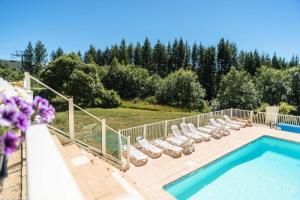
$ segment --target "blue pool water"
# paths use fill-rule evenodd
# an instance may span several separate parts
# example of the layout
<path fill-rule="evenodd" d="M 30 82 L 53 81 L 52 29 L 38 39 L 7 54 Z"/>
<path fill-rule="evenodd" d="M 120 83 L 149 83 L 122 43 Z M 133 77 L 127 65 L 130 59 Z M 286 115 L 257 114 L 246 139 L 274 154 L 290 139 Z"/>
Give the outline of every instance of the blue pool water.
<path fill-rule="evenodd" d="M 277 128 L 282 129 L 280 130 L 287 131 L 296 133 L 300 133 L 300 126 L 298 126 L 282 123 L 278 123 L 277 126 Z"/>
<path fill-rule="evenodd" d="M 300 200 L 300 144 L 265 136 L 260 138 L 249 144 L 203 167 L 188 175 L 181 178 L 176 181 L 164 186 L 164 189 L 171 194 L 177 199 L 181 200 L 185 199 L 210 200 L 222 200 L 226 199 L 233 200 Z"/>

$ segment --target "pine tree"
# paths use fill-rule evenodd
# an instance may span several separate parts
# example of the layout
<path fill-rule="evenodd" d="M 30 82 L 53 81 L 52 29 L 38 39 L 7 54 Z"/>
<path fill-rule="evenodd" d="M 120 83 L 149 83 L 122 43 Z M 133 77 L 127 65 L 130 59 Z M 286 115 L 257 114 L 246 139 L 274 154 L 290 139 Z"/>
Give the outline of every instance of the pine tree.
<path fill-rule="evenodd" d="M 82 54 L 80 50 L 77 52 L 77 56 L 81 59 L 79 60 L 82 60 Z"/>
<path fill-rule="evenodd" d="M 192 47 L 191 59 L 192 61 L 192 69 L 195 70 L 198 66 L 198 62 L 199 56 L 198 51 L 198 47 L 196 43 L 194 43 Z"/>
<path fill-rule="evenodd" d="M 272 58 L 272 67 L 276 69 L 280 69 L 281 68 L 280 63 L 280 62 L 277 57 L 275 52 Z"/>
<path fill-rule="evenodd" d="M 148 38 L 146 38 L 143 45 L 142 50 L 142 67 L 146 68 L 148 71 L 152 71 L 151 67 L 152 65 L 152 50 L 150 42 Z"/>
<path fill-rule="evenodd" d="M 151 73 L 156 73 L 161 76 L 164 77 L 168 74 L 168 53 L 166 47 L 158 40 L 154 47 L 153 54 L 153 70 L 155 70 Z"/>
<path fill-rule="evenodd" d="M 125 39 L 122 39 L 122 40 L 119 47 L 119 54 L 118 59 L 120 62 L 121 63 L 127 65 L 129 61 L 128 60 L 127 52 L 127 48 Z"/>
<path fill-rule="evenodd" d="M 185 66 L 186 52 L 186 47 L 182 38 L 180 38 L 178 43 L 176 61 L 176 69 L 179 69 Z"/>
<path fill-rule="evenodd" d="M 172 66 L 173 71 L 175 71 L 179 69 L 178 64 L 178 41 L 179 40 L 175 39 L 172 45 L 170 60 L 170 66 Z"/>
<path fill-rule="evenodd" d="M 137 66 L 142 66 L 142 59 L 143 61 L 142 54 L 142 50 L 141 45 L 138 41 L 134 50 L 134 65 Z"/>
<path fill-rule="evenodd" d="M 110 65 L 112 59 L 111 56 L 111 52 L 109 48 L 107 46 L 106 49 L 104 51 L 102 57 L 104 66 L 105 65 Z"/>
<path fill-rule="evenodd" d="M 92 45 L 90 45 L 89 50 L 86 51 L 84 57 L 84 62 L 88 64 L 89 63 L 95 63 L 96 61 L 96 56 L 97 52 L 95 47 Z"/>
<path fill-rule="evenodd" d="M 103 58 L 103 54 L 101 50 L 102 49 L 98 49 L 96 53 L 96 58 L 95 63 L 100 66 L 103 66 L 104 65 Z"/>
<path fill-rule="evenodd" d="M 134 64 L 134 47 L 132 43 L 130 43 L 127 48 L 127 54 L 128 60 L 128 64 Z"/>
<path fill-rule="evenodd" d="M 47 52 L 45 46 L 41 41 L 37 41 L 36 45 L 35 46 L 34 53 L 35 57 L 34 70 L 34 74 L 37 74 L 42 68 L 46 63 Z"/>
<path fill-rule="evenodd" d="M 33 47 L 31 42 L 28 42 L 28 44 L 24 52 L 24 60 L 22 68 L 23 71 L 28 72 L 31 74 L 33 74 L 35 70 L 34 69 L 34 52 Z"/>
<path fill-rule="evenodd" d="M 191 62 L 190 64 L 191 58 L 191 50 L 189 45 L 186 40 L 185 45 L 185 50 L 186 54 L 185 58 L 184 67 L 186 69 L 191 69 Z"/>
<path fill-rule="evenodd" d="M 56 51 L 52 51 L 51 55 L 51 59 L 52 61 L 65 54 L 64 53 L 64 52 L 62 48 L 60 46 Z"/>
<path fill-rule="evenodd" d="M 225 41 L 222 37 L 218 44 L 217 49 L 217 69 L 216 82 L 217 90 L 221 81 L 221 77 L 229 72 L 231 68 L 237 65 L 237 48 L 235 44 L 228 41 L 229 40 Z"/>
<path fill-rule="evenodd" d="M 204 61 L 202 65 L 203 75 L 203 86 L 206 90 L 206 97 L 208 100 L 212 100 L 216 95 L 216 87 L 215 83 L 216 69 L 216 51 L 214 47 L 207 47 L 205 51 L 203 61 Z"/>
<path fill-rule="evenodd" d="M 289 63 L 289 67 L 294 67 L 299 65 L 299 57 L 294 55 L 293 55 Z"/>
<path fill-rule="evenodd" d="M 118 58 L 116 59 L 120 60 L 119 54 L 119 50 L 118 45 L 113 45 L 111 48 L 110 54 L 111 52 L 110 59 L 110 64 L 114 58 Z"/>

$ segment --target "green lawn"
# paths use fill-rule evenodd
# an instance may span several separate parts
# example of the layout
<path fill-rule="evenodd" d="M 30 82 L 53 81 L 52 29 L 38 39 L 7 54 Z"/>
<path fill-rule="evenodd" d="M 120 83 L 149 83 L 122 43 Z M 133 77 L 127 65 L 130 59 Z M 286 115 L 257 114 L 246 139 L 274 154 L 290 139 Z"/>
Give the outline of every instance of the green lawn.
<path fill-rule="evenodd" d="M 120 108 L 105 109 L 101 108 L 91 108 L 85 109 L 89 112 L 101 119 L 106 119 L 107 124 L 111 127 L 116 130 L 121 129 L 128 128 L 145 124 L 150 123 L 157 122 L 169 119 L 173 119 L 178 118 L 195 115 L 198 113 L 196 112 L 190 112 L 178 110 L 174 110 L 166 111 L 165 109 L 155 110 L 146 110 L 131 108 L 124 108 L 120 107 Z M 85 113 L 84 112 L 75 110 L 75 129 L 80 129 L 83 127 L 89 126 L 91 124 L 98 122 L 92 118 Z M 55 126 L 65 131 L 69 130 L 68 129 L 68 112 L 57 112 L 56 115 Z"/>

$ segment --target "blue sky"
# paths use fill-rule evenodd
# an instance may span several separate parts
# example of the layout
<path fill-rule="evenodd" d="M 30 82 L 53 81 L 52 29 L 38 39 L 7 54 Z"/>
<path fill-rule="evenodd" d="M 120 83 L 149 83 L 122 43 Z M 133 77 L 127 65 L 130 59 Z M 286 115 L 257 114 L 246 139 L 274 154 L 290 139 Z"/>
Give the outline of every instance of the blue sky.
<path fill-rule="evenodd" d="M 159 39 L 165 42 L 181 37 L 191 43 L 200 41 L 206 45 L 216 45 L 221 36 L 237 43 L 239 49 L 250 50 L 257 49 L 262 52 L 273 54 L 273 52 L 288 59 L 294 54 L 300 55 L 300 0 L 253 0 L 249 1 L 237 0 L 138 0 L 49 0 L 0 0 L 0 58 L 10 59 L 10 54 L 17 50 L 23 50 L 29 41 L 33 42 L 40 40 L 46 45 L 48 53 L 60 46 L 66 51 L 85 51 L 91 43 L 100 49 L 115 43 L 119 43 L 123 37 L 129 42 L 143 41 L 147 35 L 153 43 Z"/>

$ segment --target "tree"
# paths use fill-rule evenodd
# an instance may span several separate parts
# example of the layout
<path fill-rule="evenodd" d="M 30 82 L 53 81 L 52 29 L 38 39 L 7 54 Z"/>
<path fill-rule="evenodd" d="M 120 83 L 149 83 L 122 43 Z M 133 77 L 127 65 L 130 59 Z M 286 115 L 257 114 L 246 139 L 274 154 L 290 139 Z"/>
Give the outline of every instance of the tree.
<path fill-rule="evenodd" d="M 34 66 L 34 50 L 31 42 L 28 42 L 28 44 L 24 52 L 24 59 L 23 63 L 22 70 L 31 73 L 29 74 L 34 74 L 35 71 Z"/>
<path fill-rule="evenodd" d="M 291 90 L 289 96 L 290 101 L 292 104 L 297 106 L 297 113 L 300 114 L 300 71 L 299 67 L 295 67 L 295 68 L 290 69 L 288 73 L 290 74 L 291 78 L 291 84 L 290 82 Z"/>
<path fill-rule="evenodd" d="M 216 84 L 218 89 L 218 87 L 222 76 L 227 74 L 230 70 L 233 67 L 237 65 L 237 48 L 235 44 L 228 41 L 229 40 L 225 41 L 222 37 L 218 44 L 217 49 L 217 65 Z"/>
<path fill-rule="evenodd" d="M 134 47 L 132 43 L 131 42 L 128 46 L 126 52 L 127 50 L 128 64 L 134 64 Z"/>
<path fill-rule="evenodd" d="M 278 105 L 282 101 L 287 101 L 287 95 L 289 90 L 289 85 L 288 74 L 283 70 L 279 70 L 272 68 L 264 66 L 258 72 L 256 79 L 256 85 L 257 89 L 259 92 L 262 102 L 267 103 L 271 105 Z"/>
<path fill-rule="evenodd" d="M 175 64 L 176 69 L 180 69 L 180 68 L 184 67 L 186 56 L 186 48 L 182 38 L 180 38 L 178 44 L 176 54 L 177 52 Z"/>
<path fill-rule="evenodd" d="M 119 55 L 118 59 L 120 62 L 121 63 L 125 64 L 126 66 L 129 62 L 129 61 L 127 53 L 127 48 L 125 39 L 122 39 L 121 43 L 119 47 Z"/>
<path fill-rule="evenodd" d="M 225 108 L 232 108 L 247 109 L 251 110 L 256 108 L 259 103 L 258 93 L 252 80 L 250 75 L 246 72 L 242 70 L 239 71 L 234 68 L 232 68 L 229 73 L 222 78 L 217 98 L 220 104 L 220 107 L 224 109 Z"/>
<path fill-rule="evenodd" d="M 195 70 L 198 66 L 198 64 L 199 60 L 198 62 L 199 56 L 198 47 L 196 43 L 194 43 L 192 47 L 191 59 L 192 61 L 192 69 Z"/>
<path fill-rule="evenodd" d="M 164 45 L 158 40 L 154 47 L 153 54 L 153 71 L 149 73 L 156 73 L 163 77 L 165 77 L 168 73 L 168 54 L 166 49 Z"/>
<path fill-rule="evenodd" d="M 84 57 L 84 62 L 88 64 L 89 63 L 96 63 L 97 52 L 95 47 L 92 45 L 90 45 L 89 49 L 85 52 Z"/>
<path fill-rule="evenodd" d="M 206 91 L 206 95 L 207 100 L 212 100 L 216 95 L 216 84 L 215 80 L 216 72 L 216 51 L 214 47 L 209 47 L 205 49 L 203 53 L 204 53 L 201 57 L 200 61 L 203 63 L 201 63 L 202 77 L 202 84 Z"/>
<path fill-rule="evenodd" d="M 134 66 L 127 65 L 123 65 L 118 63 L 116 58 L 114 58 L 111 65 L 108 70 L 107 75 L 103 78 L 103 82 L 106 88 L 111 89 L 117 91 L 120 96 L 121 97 L 127 99 L 132 99 L 138 97 L 142 97 L 144 92 L 143 91 L 145 87 L 147 78 L 149 77 L 148 71 L 146 69 L 134 67 Z"/>
<path fill-rule="evenodd" d="M 60 46 L 56 51 L 52 51 L 51 55 L 51 59 L 52 61 L 65 54 L 64 53 L 64 52 L 62 48 Z"/>
<path fill-rule="evenodd" d="M 37 41 L 36 45 L 35 46 L 34 53 L 35 57 L 35 61 L 34 74 L 36 74 L 43 68 L 46 63 L 47 52 L 45 46 L 41 41 Z"/>
<path fill-rule="evenodd" d="M 138 42 L 137 42 L 134 52 L 134 62 L 135 66 L 142 66 L 143 59 L 142 52 L 141 44 Z"/>
<path fill-rule="evenodd" d="M 74 102 L 82 106 L 87 107 L 93 106 L 110 107 L 115 107 L 120 105 L 120 98 L 114 91 L 106 90 L 103 86 L 98 76 L 98 66 L 94 64 L 84 64 L 74 52 L 73 54 L 65 55 L 58 58 L 52 62 L 42 71 L 41 76 L 42 81 L 54 89 L 66 95 L 72 96 L 74 98 Z"/>
<path fill-rule="evenodd" d="M 103 54 L 101 50 L 102 49 L 98 49 L 96 53 L 95 63 L 100 66 L 103 66 L 104 64 L 103 58 Z"/>
<path fill-rule="evenodd" d="M 190 64 L 191 56 L 191 51 L 190 47 L 187 42 L 186 40 L 185 45 L 185 54 L 184 67 L 185 69 L 189 69 L 191 68 Z"/>
<path fill-rule="evenodd" d="M 142 67 L 146 68 L 148 71 L 152 71 L 151 66 L 152 68 L 152 50 L 150 42 L 148 38 L 146 38 L 143 45 L 142 50 Z"/>
<path fill-rule="evenodd" d="M 195 73 L 189 70 L 181 69 L 168 75 L 162 82 L 157 92 L 156 97 L 159 103 L 166 104 L 171 106 L 175 106 L 183 108 L 192 109 L 202 110 L 204 106 L 204 101 L 205 91 L 199 83 L 197 77 Z"/>
<path fill-rule="evenodd" d="M 289 63 L 289 67 L 295 67 L 299 65 L 299 57 L 294 55 L 293 54 L 292 58 Z"/>
<path fill-rule="evenodd" d="M 0 77 L 4 79 L 4 80 L 11 81 L 18 81 L 23 79 L 23 72 L 22 74 L 21 70 L 11 67 L 6 65 L 1 62 L 0 63 Z"/>
<path fill-rule="evenodd" d="M 107 46 L 103 53 L 102 58 L 104 65 L 109 65 L 110 64 L 112 60 L 111 56 L 111 52 L 109 48 Z"/>

